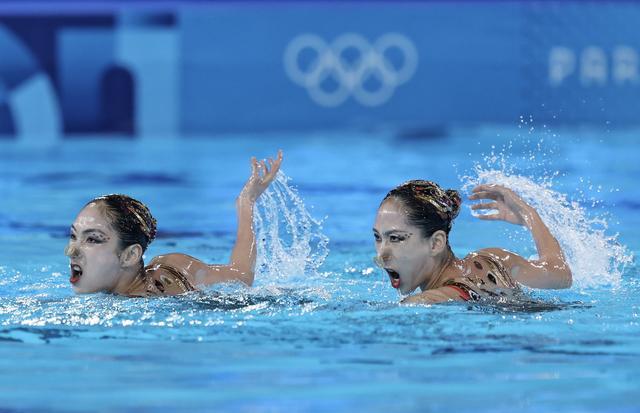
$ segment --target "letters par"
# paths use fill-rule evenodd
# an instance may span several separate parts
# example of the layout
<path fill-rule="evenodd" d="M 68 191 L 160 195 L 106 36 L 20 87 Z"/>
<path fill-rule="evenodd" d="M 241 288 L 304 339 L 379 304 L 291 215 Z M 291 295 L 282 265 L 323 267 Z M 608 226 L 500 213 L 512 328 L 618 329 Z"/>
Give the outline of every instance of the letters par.
<path fill-rule="evenodd" d="M 552 47 L 549 54 L 549 84 L 555 87 L 561 86 L 570 78 L 577 76 L 582 86 L 606 86 L 611 82 L 616 85 L 640 85 L 640 57 L 638 51 L 632 47 L 620 45 L 613 48 L 608 55 L 604 48 L 593 46 L 586 47 L 578 52 L 571 48 L 560 46 Z"/>

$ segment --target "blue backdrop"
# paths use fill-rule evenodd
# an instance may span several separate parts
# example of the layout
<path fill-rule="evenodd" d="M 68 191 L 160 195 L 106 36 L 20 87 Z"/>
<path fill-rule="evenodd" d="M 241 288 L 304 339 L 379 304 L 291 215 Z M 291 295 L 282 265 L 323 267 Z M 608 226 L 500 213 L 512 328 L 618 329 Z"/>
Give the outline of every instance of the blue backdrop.
<path fill-rule="evenodd" d="M 431 2 L 263 3 L 136 1 L 104 3 L 68 2 L 32 2 L 28 8 L 20 3 L 0 2 L 0 135 L 5 138 L 39 139 L 95 135 L 138 137 L 205 135 L 234 132 L 390 126 L 412 130 L 473 123 L 515 123 L 522 114 L 542 122 L 583 123 L 610 127 L 640 124 L 640 4 L 630 3 Z"/>

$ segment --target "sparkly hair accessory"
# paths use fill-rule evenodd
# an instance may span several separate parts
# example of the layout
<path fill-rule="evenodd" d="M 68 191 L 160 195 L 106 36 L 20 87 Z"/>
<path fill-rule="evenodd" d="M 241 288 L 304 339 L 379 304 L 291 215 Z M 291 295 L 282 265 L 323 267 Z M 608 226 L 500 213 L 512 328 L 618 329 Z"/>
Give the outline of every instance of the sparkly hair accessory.
<path fill-rule="evenodd" d="M 433 206 L 440 217 L 451 222 L 457 216 L 461 200 L 456 191 L 452 190 L 445 191 L 438 185 L 431 181 L 423 180 L 414 180 L 407 183 L 415 197 L 422 202 L 427 203 Z"/>

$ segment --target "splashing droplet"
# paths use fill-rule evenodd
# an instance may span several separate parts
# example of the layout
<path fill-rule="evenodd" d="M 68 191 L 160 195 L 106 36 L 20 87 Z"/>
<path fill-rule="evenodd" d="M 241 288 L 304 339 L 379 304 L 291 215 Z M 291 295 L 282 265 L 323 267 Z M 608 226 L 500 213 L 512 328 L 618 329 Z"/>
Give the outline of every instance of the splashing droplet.
<path fill-rule="evenodd" d="M 257 203 L 254 217 L 257 245 L 256 282 L 293 281 L 298 277 L 302 280 L 307 280 L 310 276 L 318 275 L 318 270 L 328 254 L 328 239 L 322 232 L 322 221 L 312 218 L 296 189 L 290 185 L 290 179 L 280 170 L 271 186 L 262 194 Z"/>
<path fill-rule="evenodd" d="M 476 185 L 492 183 L 508 187 L 521 196 L 523 200 L 536 209 L 543 221 L 560 244 L 572 271 L 574 285 L 583 288 L 609 285 L 616 286 L 619 282 L 625 266 L 633 262 L 633 257 L 628 251 L 626 247 L 618 242 L 617 235 L 608 235 L 606 231 L 608 227 L 607 221 L 600 217 L 590 217 L 585 208 L 577 202 L 570 202 L 565 194 L 552 190 L 550 180 L 538 184 L 530 178 L 496 169 L 486 169 L 479 165 L 475 166 L 475 176 L 462 177 L 466 181 L 462 187 L 467 190 Z"/>

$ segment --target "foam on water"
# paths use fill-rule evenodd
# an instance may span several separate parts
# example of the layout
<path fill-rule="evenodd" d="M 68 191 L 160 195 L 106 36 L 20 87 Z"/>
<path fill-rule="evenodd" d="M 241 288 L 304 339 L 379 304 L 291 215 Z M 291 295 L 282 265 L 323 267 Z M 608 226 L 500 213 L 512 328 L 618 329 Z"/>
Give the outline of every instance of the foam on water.
<path fill-rule="evenodd" d="M 567 195 L 553 189 L 553 178 L 555 174 L 544 176 L 539 180 L 518 174 L 515 170 L 514 163 L 507 162 L 505 154 L 497 156 L 493 153 L 484 160 L 488 166 L 476 164 L 473 175 L 463 177 L 463 189 L 468 190 L 479 184 L 497 184 L 510 188 L 519 195 L 530 205 L 535 208 L 544 222 L 559 242 L 568 261 L 573 274 L 574 287 L 585 288 L 601 286 L 617 286 L 626 265 L 633 262 L 633 257 L 624 245 L 619 244 L 617 234 L 607 234 L 608 224 L 604 217 L 591 215 L 579 202 L 568 199 Z"/>
<path fill-rule="evenodd" d="M 257 242 L 256 282 L 293 281 L 297 279 L 305 280 L 314 275 L 318 275 L 318 271 L 328 254 L 328 239 L 322 232 L 322 222 L 312 217 L 295 188 L 291 186 L 289 178 L 280 170 L 271 186 L 262 194 L 257 203 L 254 215 L 254 224 Z"/>

